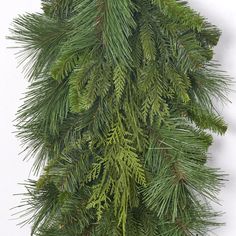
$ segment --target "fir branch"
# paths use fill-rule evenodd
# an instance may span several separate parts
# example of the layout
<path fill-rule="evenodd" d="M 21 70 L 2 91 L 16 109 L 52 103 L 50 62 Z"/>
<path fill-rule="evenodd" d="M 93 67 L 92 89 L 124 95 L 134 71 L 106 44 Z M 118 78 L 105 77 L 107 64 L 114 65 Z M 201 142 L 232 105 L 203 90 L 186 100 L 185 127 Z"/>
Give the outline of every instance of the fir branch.
<path fill-rule="evenodd" d="M 155 4 L 160 8 L 161 12 L 165 14 L 166 16 L 174 19 L 175 21 L 180 23 L 192 29 L 196 29 L 197 31 L 201 31 L 204 23 L 203 17 L 202 17 L 187 6 L 186 7 L 186 2 L 182 1 L 170 0 L 161 1 L 163 0 L 152 0 L 153 4 Z"/>

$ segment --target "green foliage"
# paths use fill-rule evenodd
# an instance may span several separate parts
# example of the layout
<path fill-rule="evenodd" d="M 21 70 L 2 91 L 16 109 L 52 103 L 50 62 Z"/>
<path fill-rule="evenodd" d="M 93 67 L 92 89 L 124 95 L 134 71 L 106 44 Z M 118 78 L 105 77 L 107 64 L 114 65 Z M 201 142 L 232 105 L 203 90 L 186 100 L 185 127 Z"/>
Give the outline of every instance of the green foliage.
<path fill-rule="evenodd" d="M 201 218 L 201 227 L 207 227 L 209 223 L 208 219 L 209 215 L 209 207 L 206 203 L 206 198 L 216 202 L 216 196 L 220 189 L 221 181 L 224 177 L 221 173 L 217 173 L 216 169 L 205 166 L 208 146 L 212 143 L 212 138 L 207 134 L 195 129 L 185 120 L 173 118 L 167 121 L 168 125 L 164 126 L 153 134 L 153 139 L 146 157 L 146 166 L 150 168 L 154 174 L 154 176 L 147 188 L 142 189 L 142 194 L 146 205 L 150 210 L 154 211 L 163 222 L 167 222 L 166 216 L 171 223 L 176 226 L 168 231 L 168 226 L 165 226 L 164 235 L 171 235 L 183 235 L 183 229 L 178 227 L 179 222 L 183 221 L 188 233 L 200 233 L 199 225 L 193 225 Z"/>
<path fill-rule="evenodd" d="M 170 17 L 174 19 L 177 22 L 183 24 L 183 25 L 193 29 L 196 29 L 197 31 L 201 31 L 204 23 L 204 19 L 186 5 L 186 2 L 182 1 L 170 0 L 161 1 L 163 0 L 152 0 L 153 3 L 156 4 L 166 17 Z"/>
<path fill-rule="evenodd" d="M 132 61 L 131 52 L 131 48 L 129 44 L 128 39 L 131 35 L 131 29 L 135 28 L 136 24 L 132 16 L 132 13 L 134 6 L 131 0 L 122 0 L 118 1 L 114 0 L 104 0 L 101 6 L 101 10 L 103 13 L 100 20 L 102 31 L 102 39 L 103 47 L 105 48 L 106 54 L 107 59 L 112 61 L 115 63 L 120 63 L 126 65 L 130 65 Z"/>
<path fill-rule="evenodd" d="M 73 5 L 73 0 L 42 0 L 42 7 L 45 14 L 51 17 L 62 20 L 67 17 L 70 16 L 73 10 L 74 4 Z"/>
<path fill-rule="evenodd" d="M 205 109 L 205 110 L 199 107 L 194 107 L 194 105 L 193 104 L 189 110 L 187 110 L 189 116 L 197 125 L 197 126 L 202 128 L 203 129 L 209 129 L 216 133 L 223 134 L 226 132 L 227 128 L 227 126 L 222 118 L 218 115 Z"/>
<path fill-rule="evenodd" d="M 143 168 L 133 147 L 129 137 L 131 134 L 124 129 L 119 119 L 118 122 L 110 131 L 107 138 L 107 145 L 105 149 L 104 157 L 100 157 L 97 164 L 95 163 L 92 171 L 89 175 L 88 180 L 90 182 L 98 178 L 103 169 L 103 175 L 100 183 L 94 186 L 94 190 L 88 205 L 89 208 L 93 207 L 97 207 L 98 220 L 102 219 L 103 210 L 109 208 L 110 202 L 114 202 L 114 212 L 115 216 L 118 216 L 118 225 L 122 224 L 123 231 L 125 234 L 125 227 L 126 223 L 128 206 L 133 206 L 132 198 L 136 191 L 134 183 L 144 186 L 146 185 L 145 174 Z M 133 175 L 133 179 L 129 177 Z"/>
<path fill-rule="evenodd" d="M 183 75 L 177 73 L 173 68 L 169 67 L 169 69 L 167 66 L 166 76 L 168 76 L 171 84 L 175 93 L 175 96 L 179 98 L 183 103 L 185 103 L 189 102 L 190 99 L 188 94 L 188 90 L 190 86 L 189 81 L 185 74 Z"/>
<path fill-rule="evenodd" d="M 125 86 L 126 80 L 130 78 L 127 76 L 127 72 L 125 67 L 120 66 L 116 66 L 116 68 L 114 70 L 114 74 L 113 78 L 115 87 L 115 92 L 117 101 L 119 102 L 120 98 L 121 99 Z"/>
<path fill-rule="evenodd" d="M 76 67 L 70 77 L 70 87 L 69 96 L 71 111 L 74 112 L 78 112 L 83 111 L 89 109 L 92 105 L 95 99 L 95 91 L 94 83 L 91 83 L 95 80 L 96 76 L 96 68 L 97 70 L 96 62 L 87 60 L 87 54 L 85 57 L 81 59 L 78 63 L 78 70 Z"/>
<path fill-rule="evenodd" d="M 152 20 L 149 14 L 150 6 L 146 1 L 144 1 L 139 4 L 141 4 L 140 8 L 143 10 L 139 13 L 141 14 L 139 25 L 140 29 L 140 38 L 142 46 L 144 56 L 146 60 L 155 60 L 156 54 L 156 50 L 155 35 L 152 26 Z"/>
<path fill-rule="evenodd" d="M 195 102 L 199 103 L 201 106 L 206 107 L 211 109 L 215 107 L 212 101 L 215 100 L 220 101 L 224 103 L 229 101 L 226 95 L 230 90 L 229 91 L 229 86 L 231 83 L 229 78 L 225 76 L 224 76 L 223 72 L 219 70 L 219 65 L 215 63 L 211 63 L 204 65 L 204 67 L 199 69 L 194 72 L 190 73 L 190 77 L 193 89 L 191 89 L 191 99 Z"/>
<path fill-rule="evenodd" d="M 186 2 L 173 0 L 42 0 L 42 14 L 26 14 L 14 20 L 11 39 L 15 40 L 21 49 L 19 53 L 21 62 L 31 83 L 16 118 L 18 133 L 27 152 L 27 156 L 36 159 L 33 168 L 35 173 L 40 175 L 37 181 L 28 180 L 19 217 L 26 217 L 22 224 L 32 224 L 32 236 L 147 236 L 166 236 L 209 235 L 211 228 L 219 225 L 215 219 L 219 214 L 211 210 L 210 201 L 217 202 L 217 197 L 224 175 L 217 169 L 207 166 L 208 150 L 213 141 L 209 131 L 223 135 L 227 129 L 225 122 L 218 114 L 213 101 L 227 102 L 230 80 L 212 59 L 213 55 L 212 47 L 216 45 L 221 32 L 188 6 Z"/>
<path fill-rule="evenodd" d="M 78 57 L 77 53 L 68 53 L 68 55 L 63 53 L 61 53 L 62 55 L 59 54 L 59 58 L 52 67 L 51 72 L 53 78 L 57 80 L 59 80 L 64 79 L 64 78 L 69 76 L 73 71 L 74 67 L 77 65 L 78 61 Z"/>
<path fill-rule="evenodd" d="M 60 132 L 59 130 L 64 120 L 67 116 L 69 111 L 68 92 L 68 81 L 65 80 L 58 82 L 47 76 L 42 76 L 30 85 L 23 104 L 18 111 L 16 120 L 17 122 L 17 128 L 19 129 L 18 136 L 21 139 L 26 151 L 28 151 L 28 154 L 36 157 L 34 167 L 35 172 L 37 172 L 42 168 L 42 164 L 50 157 L 51 159 L 59 153 L 61 148 L 61 143 L 58 137 Z"/>
<path fill-rule="evenodd" d="M 200 67 L 205 61 L 206 63 L 206 58 L 208 57 L 208 53 L 209 53 L 207 49 L 203 49 L 200 44 L 195 38 L 195 36 L 191 33 L 187 33 L 187 32 L 181 34 L 177 36 L 177 41 L 175 38 L 173 43 L 172 41 L 173 48 L 173 51 L 176 51 L 175 58 L 174 62 L 175 61 L 177 62 L 176 66 L 179 70 L 184 72 L 185 73 L 190 70 L 192 71 Z"/>
<path fill-rule="evenodd" d="M 56 22 L 55 20 L 50 18 L 45 15 L 39 14 L 29 14 L 18 17 L 14 22 L 13 29 L 11 29 L 12 34 L 14 35 L 9 38 L 15 40 L 19 44 L 18 48 L 22 48 L 19 52 L 20 63 L 24 65 L 24 69 L 26 72 L 26 74 L 31 80 L 36 78 L 42 73 L 47 73 L 49 68 L 53 63 L 56 58 L 58 51 L 60 48 L 60 43 L 63 42 L 66 37 L 67 31 L 67 25 L 60 22 Z"/>

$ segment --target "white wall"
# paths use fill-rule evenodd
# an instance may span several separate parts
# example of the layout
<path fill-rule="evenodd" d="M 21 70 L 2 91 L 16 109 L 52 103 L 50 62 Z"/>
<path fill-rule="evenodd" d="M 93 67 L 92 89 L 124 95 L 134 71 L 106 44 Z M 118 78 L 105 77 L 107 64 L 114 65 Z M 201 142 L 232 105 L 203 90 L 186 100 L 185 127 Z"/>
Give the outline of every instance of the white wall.
<path fill-rule="evenodd" d="M 1 72 L 0 85 L 0 147 L 1 145 L 0 169 L 0 235 L 9 236 L 30 236 L 30 231 L 29 226 L 22 228 L 16 227 L 17 221 L 12 220 L 10 208 L 19 204 L 20 197 L 13 197 L 12 194 L 22 192 L 23 188 L 17 184 L 28 178 L 30 168 L 32 163 L 22 161 L 23 156 L 17 157 L 21 149 L 19 143 L 12 132 L 14 129 L 12 122 L 18 106 L 21 104 L 20 99 L 26 87 L 26 81 L 24 81 L 23 76 L 20 69 L 16 69 L 17 64 L 12 50 L 6 49 L 6 47 L 12 45 L 12 42 L 6 42 L 5 37 L 8 33 L 9 26 L 13 18 L 22 13 L 39 11 L 40 7 L 40 0 L 8 0 L 3 3 L 0 10 L 0 68 Z M 216 208 L 227 213 L 222 217 L 222 221 L 226 222 L 226 226 L 214 232 L 220 236 L 236 236 L 236 163 L 235 159 L 236 155 L 236 93 L 230 95 L 231 103 L 221 111 L 229 125 L 229 132 L 223 137 L 216 137 L 214 146 L 210 150 L 212 158 L 210 165 L 220 167 L 229 174 L 229 180 L 220 195 L 222 207 L 216 206 Z M 216 59 L 220 61 L 224 69 L 236 80 L 236 4 L 235 0 L 227 0 L 223 1 L 211 0 L 189 0 L 190 4 L 203 15 L 208 17 L 209 21 L 219 26 L 223 33 L 219 44 L 216 49 Z"/>
<path fill-rule="evenodd" d="M 16 69 L 17 65 L 14 54 L 16 51 L 5 48 L 8 46 L 13 46 L 13 42 L 6 41 L 5 36 L 9 34 L 8 28 L 13 18 L 20 14 L 27 12 L 34 12 L 40 10 L 40 0 L 9 0 L 1 2 L 0 15 L 0 148 L 1 152 L 0 161 L 0 236 L 30 236 L 30 228 L 28 227 L 21 228 L 15 225 L 20 222 L 13 220 L 11 214 L 16 211 L 8 211 L 11 207 L 19 205 L 21 197 L 11 196 L 14 194 L 23 192 L 24 188 L 17 183 L 21 183 L 28 178 L 30 167 L 31 169 L 31 163 L 22 162 L 23 156 L 19 157 L 18 154 L 21 149 L 19 143 L 12 133 L 14 129 L 12 122 L 18 106 L 21 104 L 20 99 L 27 85 L 24 79 L 20 69 Z"/>
<path fill-rule="evenodd" d="M 225 188 L 221 190 L 220 198 L 222 206 L 217 206 L 216 209 L 226 212 L 221 221 L 227 222 L 225 226 L 216 231 L 219 236 L 236 236 L 236 94 L 235 92 L 229 95 L 232 103 L 222 109 L 221 112 L 229 126 L 229 130 L 225 136 L 215 138 L 215 143 L 210 151 L 211 153 L 212 159 L 210 164 L 216 167 L 221 167 L 223 171 L 229 174 L 228 181 Z M 234 82 L 236 82 L 236 0 L 226 0 L 222 1 L 218 0 L 190 0 L 189 2 L 193 8 L 199 11 L 203 15 L 208 18 L 208 20 L 219 27 L 222 31 L 222 36 L 215 52 L 216 52 L 215 58 L 222 64 L 222 68 L 227 71 L 230 76 L 234 77 Z M 236 90 L 236 83 L 233 89 Z"/>

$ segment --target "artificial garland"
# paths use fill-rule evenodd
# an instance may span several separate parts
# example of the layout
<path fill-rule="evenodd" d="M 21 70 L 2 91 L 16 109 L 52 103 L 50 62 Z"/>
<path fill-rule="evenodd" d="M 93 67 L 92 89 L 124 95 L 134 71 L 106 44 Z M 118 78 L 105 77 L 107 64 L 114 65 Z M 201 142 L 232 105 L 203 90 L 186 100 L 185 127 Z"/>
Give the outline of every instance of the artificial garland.
<path fill-rule="evenodd" d="M 219 225 L 215 218 L 219 214 L 211 209 L 210 202 L 217 201 L 217 194 L 224 178 L 221 172 L 207 165 L 208 148 L 212 143 L 212 133 L 224 134 L 227 128 L 226 124 L 216 111 L 213 101 L 217 99 L 226 102 L 230 82 L 213 59 L 213 48 L 219 40 L 220 31 L 187 5 L 186 1 L 166 0 L 42 0 L 42 13 L 26 14 L 15 19 L 11 38 L 21 46 L 20 57 L 30 84 L 23 104 L 17 114 L 18 135 L 24 144 L 29 155 L 35 159 L 33 170 L 39 176 L 38 180 L 28 180 L 22 206 L 26 208 L 23 213 L 25 224 L 32 224 L 32 236 L 172 236 L 209 235 L 211 227 Z"/>

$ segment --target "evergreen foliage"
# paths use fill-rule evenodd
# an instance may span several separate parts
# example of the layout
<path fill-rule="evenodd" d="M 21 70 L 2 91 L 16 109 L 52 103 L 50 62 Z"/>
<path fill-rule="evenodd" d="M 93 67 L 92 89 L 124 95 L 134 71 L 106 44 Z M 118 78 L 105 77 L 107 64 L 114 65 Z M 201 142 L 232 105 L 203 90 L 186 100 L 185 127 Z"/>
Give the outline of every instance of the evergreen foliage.
<path fill-rule="evenodd" d="M 211 228 L 220 225 L 215 218 L 220 214 L 211 210 L 210 201 L 217 202 L 217 194 L 225 177 L 220 171 L 207 165 L 208 149 L 212 142 L 211 131 L 220 134 L 225 134 L 227 126 L 216 110 L 213 103 L 216 99 L 226 102 L 230 82 L 213 59 L 213 47 L 217 44 L 220 34 L 219 30 L 190 8 L 185 1 L 175 0 L 42 0 L 43 13 L 23 15 L 14 20 L 11 39 L 15 40 L 21 49 L 19 55 L 30 83 L 24 102 L 17 115 L 18 134 L 30 156 L 35 158 L 33 169 L 35 173 L 41 175 L 37 181 L 30 180 L 25 184 L 26 192 L 23 199 L 21 215 L 24 219 L 24 224 L 32 223 L 32 235 L 38 236 L 172 236 L 209 235 Z"/>

